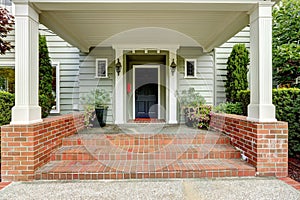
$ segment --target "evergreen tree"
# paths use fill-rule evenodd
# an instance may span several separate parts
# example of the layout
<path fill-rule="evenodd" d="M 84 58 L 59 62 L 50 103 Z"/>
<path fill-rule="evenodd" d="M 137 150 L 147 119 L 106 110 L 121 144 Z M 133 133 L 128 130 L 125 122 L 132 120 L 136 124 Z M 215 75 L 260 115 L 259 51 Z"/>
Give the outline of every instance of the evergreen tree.
<path fill-rule="evenodd" d="M 44 118 L 48 116 L 49 115 L 53 105 L 54 105 L 54 97 L 52 93 L 52 80 L 53 82 L 52 73 L 52 66 L 50 60 L 48 49 L 46 41 L 46 37 L 40 35 L 39 38 L 39 104 L 42 108 L 42 117 Z"/>
<path fill-rule="evenodd" d="M 227 62 L 227 79 L 225 85 L 226 98 L 228 102 L 236 102 L 237 94 L 240 90 L 246 90 L 248 87 L 247 75 L 248 71 L 249 57 L 249 52 L 246 48 L 244 44 L 236 44 L 233 48 Z"/>

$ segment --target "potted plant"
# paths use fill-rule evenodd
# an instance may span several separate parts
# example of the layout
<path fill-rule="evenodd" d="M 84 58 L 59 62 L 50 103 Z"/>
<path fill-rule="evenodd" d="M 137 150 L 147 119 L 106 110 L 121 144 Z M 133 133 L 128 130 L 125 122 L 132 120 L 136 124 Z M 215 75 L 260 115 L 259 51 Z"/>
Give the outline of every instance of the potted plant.
<path fill-rule="evenodd" d="M 189 90 L 185 90 L 181 91 L 181 93 L 177 92 L 177 97 L 180 104 L 181 111 L 184 115 L 185 120 L 185 124 L 190 127 L 204 128 L 207 129 L 209 124 L 210 119 L 210 115 L 209 115 L 212 108 L 211 106 L 207 105 L 205 105 L 205 100 L 200 94 L 196 92 L 194 88 L 189 88 Z"/>
<path fill-rule="evenodd" d="M 108 106 L 111 100 L 110 95 L 106 90 L 97 88 L 93 90 L 88 94 L 81 98 L 84 110 L 84 115 L 85 125 L 86 127 L 90 127 L 95 126 L 95 122 L 94 124 L 95 119 L 97 119 L 100 126 L 100 127 L 104 127 L 106 124 L 107 112 Z"/>

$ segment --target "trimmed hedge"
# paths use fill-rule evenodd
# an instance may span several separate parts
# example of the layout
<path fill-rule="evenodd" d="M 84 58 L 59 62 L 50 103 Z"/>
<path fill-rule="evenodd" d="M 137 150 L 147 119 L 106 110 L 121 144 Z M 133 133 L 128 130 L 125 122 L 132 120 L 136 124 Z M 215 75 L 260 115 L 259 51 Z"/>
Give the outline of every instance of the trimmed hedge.
<path fill-rule="evenodd" d="M 289 126 L 289 155 L 291 156 L 300 155 L 300 89 L 296 88 L 286 88 L 282 89 L 273 89 L 273 103 L 276 107 L 276 117 L 278 121 L 284 121 L 288 122 Z M 238 101 L 243 104 L 243 109 L 246 109 L 250 101 L 250 90 L 240 91 L 238 97 Z"/>
<path fill-rule="evenodd" d="M 11 110 L 14 105 L 15 99 L 14 94 L 8 93 L 10 92 L 0 91 L 0 126 L 5 125 L 10 123 L 11 119 Z"/>
<path fill-rule="evenodd" d="M 213 108 L 214 112 L 219 113 L 224 113 L 233 114 L 242 115 L 243 113 L 243 104 L 239 102 L 234 103 L 228 102 L 224 103 L 222 103 L 215 107 Z"/>

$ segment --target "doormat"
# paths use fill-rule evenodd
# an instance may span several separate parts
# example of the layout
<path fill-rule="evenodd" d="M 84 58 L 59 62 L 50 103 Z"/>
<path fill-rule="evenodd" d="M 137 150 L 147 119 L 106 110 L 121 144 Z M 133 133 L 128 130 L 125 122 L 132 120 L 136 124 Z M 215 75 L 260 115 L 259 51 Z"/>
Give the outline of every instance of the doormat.
<path fill-rule="evenodd" d="M 133 120 L 131 120 L 128 122 L 135 123 L 165 123 L 165 120 L 164 119 L 148 118 L 137 118 Z"/>

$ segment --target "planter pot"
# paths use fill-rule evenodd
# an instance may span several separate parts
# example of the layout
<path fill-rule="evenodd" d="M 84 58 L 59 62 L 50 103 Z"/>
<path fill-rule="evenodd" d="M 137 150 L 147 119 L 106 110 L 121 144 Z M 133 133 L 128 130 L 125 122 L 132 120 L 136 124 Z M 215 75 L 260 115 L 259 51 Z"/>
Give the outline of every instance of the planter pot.
<path fill-rule="evenodd" d="M 97 108 L 95 109 L 96 115 L 96 117 L 100 125 L 100 127 L 104 127 L 106 124 L 107 112 L 107 108 Z"/>

